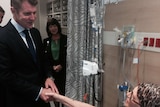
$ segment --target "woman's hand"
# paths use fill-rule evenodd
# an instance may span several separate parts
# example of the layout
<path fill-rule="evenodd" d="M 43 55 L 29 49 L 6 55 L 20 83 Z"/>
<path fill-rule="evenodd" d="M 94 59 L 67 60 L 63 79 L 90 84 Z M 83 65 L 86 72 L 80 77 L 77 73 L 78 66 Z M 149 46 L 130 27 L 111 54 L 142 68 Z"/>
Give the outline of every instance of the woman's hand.
<path fill-rule="evenodd" d="M 58 66 L 53 66 L 53 70 L 57 72 L 60 72 L 58 71 L 62 70 L 62 66 L 60 65 L 56 65 Z"/>

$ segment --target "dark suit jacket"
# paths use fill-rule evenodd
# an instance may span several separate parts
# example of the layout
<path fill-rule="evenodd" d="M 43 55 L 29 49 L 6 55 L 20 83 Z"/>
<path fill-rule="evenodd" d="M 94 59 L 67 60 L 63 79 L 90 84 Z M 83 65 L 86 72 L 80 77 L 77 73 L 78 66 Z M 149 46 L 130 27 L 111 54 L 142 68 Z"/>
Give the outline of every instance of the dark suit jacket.
<path fill-rule="evenodd" d="M 66 57 L 67 51 L 66 53 L 67 45 L 67 36 L 62 34 L 60 36 L 60 45 L 59 58 L 58 60 L 54 60 L 52 56 L 51 47 L 51 37 L 46 38 L 43 40 L 43 44 L 45 52 L 45 57 L 46 67 L 48 63 L 48 70 L 46 71 L 51 71 L 52 73 L 52 75 L 55 79 L 55 83 L 60 93 L 60 94 L 64 95 L 65 93 L 65 89 L 66 73 Z M 62 70 L 58 72 L 53 71 L 53 66 L 58 65 L 60 64 L 62 66 Z"/>
<path fill-rule="evenodd" d="M 39 32 L 36 28 L 31 29 L 31 34 L 35 44 L 36 46 L 37 62 L 36 64 L 32 58 L 31 54 L 22 39 L 17 31 L 13 25 L 9 22 L 1 31 L 0 29 L 0 84 L 3 84 L 6 89 L 5 94 L 6 98 L 5 99 L 7 106 L 5 107 L 45 107 L 46 103 L 42 102 L 41 100 L 35 101 L 35 100 L 39 93 L 41 86 L 41 84 L 44 84 L 44 81 L 46 77 L 47 73 L 44 72 L 43 59 L 43 55 L 42 42 L 41 37 Z"/>

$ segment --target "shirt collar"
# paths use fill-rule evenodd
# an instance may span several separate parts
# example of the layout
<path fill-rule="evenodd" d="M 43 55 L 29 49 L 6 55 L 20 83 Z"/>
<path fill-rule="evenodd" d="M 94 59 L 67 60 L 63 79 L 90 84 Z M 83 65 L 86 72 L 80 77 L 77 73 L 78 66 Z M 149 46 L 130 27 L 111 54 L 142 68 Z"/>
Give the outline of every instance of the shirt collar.
<path fill-rule="evenodd" d="M 23 27 L 14 20 L 14 17 L 13 19 L 12 17 L 11 22 L 18 32 L 19 33 L 20 33 L 26 28 Z"/>

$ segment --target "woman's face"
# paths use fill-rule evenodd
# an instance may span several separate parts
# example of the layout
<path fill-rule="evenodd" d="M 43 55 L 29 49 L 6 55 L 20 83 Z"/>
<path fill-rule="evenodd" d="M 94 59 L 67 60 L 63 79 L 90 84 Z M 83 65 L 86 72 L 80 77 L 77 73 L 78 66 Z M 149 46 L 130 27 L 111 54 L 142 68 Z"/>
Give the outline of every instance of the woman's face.
<path fill-rule="evenodd" d="M 49 28 L 50 33 L 53 35 L 58 33 L 58 29 L 57 25 L 50 25 Z"/>
<path fill-rule="evenodd" d="M 139 100 L 137 96 L 138 86 L 134 88 L 133 91 L 127 93 L 127 97 L 125 103 L 124 102 L 125 107 L 140 107 L 140 105 Z"/>

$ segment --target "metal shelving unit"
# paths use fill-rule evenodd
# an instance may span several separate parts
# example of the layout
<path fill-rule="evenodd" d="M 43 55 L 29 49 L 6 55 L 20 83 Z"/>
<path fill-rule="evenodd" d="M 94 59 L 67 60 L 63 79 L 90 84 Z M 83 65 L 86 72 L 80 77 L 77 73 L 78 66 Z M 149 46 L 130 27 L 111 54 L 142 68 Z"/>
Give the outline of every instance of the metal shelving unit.
<path fill-rule="evenodd" d="M 48 18 L 52 18 L 52 17 L 58 20 L 61 25 L 62 31 L 62 33 L 66 34 L 67 32 L 67 6 L 68 0 L 48 0 L 47 3 L 47 14 Z"/>

